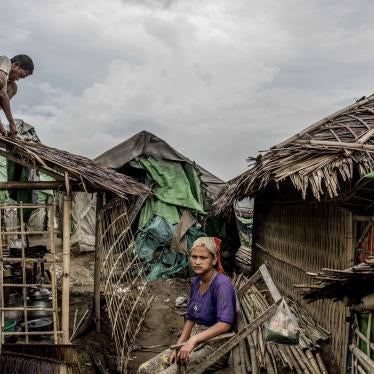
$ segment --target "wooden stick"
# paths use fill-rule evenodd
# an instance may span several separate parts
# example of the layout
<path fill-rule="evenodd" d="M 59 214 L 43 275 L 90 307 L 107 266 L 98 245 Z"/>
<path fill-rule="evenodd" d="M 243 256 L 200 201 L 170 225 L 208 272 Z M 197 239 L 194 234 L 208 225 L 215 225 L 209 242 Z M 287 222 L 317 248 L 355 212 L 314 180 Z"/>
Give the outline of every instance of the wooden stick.
<path fill-rule="evenodd" d="M 374 216 L 364 216 L 354 215 L 353 217 L 353 221 L 357 221 L 370 222 L 374 222 Z"/>
<path fill-rule="evenodd" d="M 13 181 L 10 181 L 6 182 L 0 182 L 0 190 L 18 189 L 25 190 L 41 190 L 46 189 L 53 190 L 60 189 L 65 185 L 64 181 L 33 181 L 23 182 Z"/>
<path fill-rule="evenodd" d="M 365 144 L 357 143 L 337 142 L 333 141 L 326 141 L 316 140 L 310 139 L 312 140 L 297 139 L 299 140 L 295 140 L 295 143 L 316 145 L 341 148 L 356 149 L 364 150 L 374 152 L 374 145 Z"/>
<path fill-rule="evenodd" d="M 319 352 L 317 352 L 316 355 L 317 362 L 320 370 L 322 374 L 328 374 L 328 372 L 326 367 Z"/>
<path fill-rule="evenodd" d="M 234 336 L 236 334 L 233 332 L 229 332 L 231 333 L 225 333 L 212 338 L 205 341 L 202 343 L 207 343 L 213 341 L 217 341 L 230 338 Z M 179 343 L 181 344 L 172 345 L 168 348 L 172 350 L 179 349 L 185 344 L 183 343 Z"/>
<path fill-rule="evenodd" d="M 52 288 L 51 288 L 53 312 L 52 313 L 53 323 L 54 339 L 54 343 L 58 344 L 58 338 L 57 330 L 59 330 L 58 308 L 57 295 L 57 290 L 56 267 L 56 256 L 55 233 L 55 207 L 53 203 L 52 206 L 48 209 L 49 217 L 50 239 L 49 237 L 50 243 L 50 250 L 52 257 L 51 270 L 51 282 Z M 43 281 L 44 279 L 44 273 L 43 275 Z"/>
<path fill-rule="evenodd" d="M 27 311 L 28 307 L 27 302 L 27 289 L 25 283 L 26 285 L 27 279 L 26 271 L 25 252 L 25 231 L 24 218 L 23 216 L 24 210 L 22 206 L 22 202 L 20 202 L 19 214 L 20 218 L 20 229 L 21 239 L 22 267 L 22 282 L 23 284 L 22 289 L 24 320 L 26 324 L 25 325 L 25 332 L 27 333 L 28 331 L 28 315 Z M 29 339 L 27 334 L 26 336 L 26 344 L 29 343 Z"/>
<path fill-rule="evenodd" d="M 9 335 L 16 336 L 26 336 L 26 337 L 30 335 L 53 335 L 54 333 L 54 331 L 32 331 L 34 332 L 29 331 L 27 332 L 3 332 L 4 335 L 11 336 Z M 57 334 L 63 334 L 63 331 L 57 331 Z"/>
<path fill-rule="evenodd" d="M 103 194 L 99 192 L 96 195 L 96 214 L 95 237 L 95 254 L 94 277 L 94 303 L 95 317 L 96 331 L 100 332 L 101 311 L 100 298 L 101 273 L 102 253 L 102 244 L 100 238 L 100 225 L 99 223 L 100 215 L 103 205 Z"/>
<path fill-rule="evenodd" d="M 63 202 L 63 255 L 62 253 L 63 261 L 63 268 L 62 291 L 62 324 L 61 328 L 63 332 L 62 342 L 66 344 L 69 343 L 70 334 L 69 333 L 69 298 L 70 276 L 70 225 L 71 203 L 71 197 L 64 193 Z"/>

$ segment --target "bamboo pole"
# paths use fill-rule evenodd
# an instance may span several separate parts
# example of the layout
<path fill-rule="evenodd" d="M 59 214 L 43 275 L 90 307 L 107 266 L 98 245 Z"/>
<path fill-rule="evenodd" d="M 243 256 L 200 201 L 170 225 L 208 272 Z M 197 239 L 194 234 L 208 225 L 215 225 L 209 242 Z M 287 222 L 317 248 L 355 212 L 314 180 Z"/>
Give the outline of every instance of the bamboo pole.
<path fill-rule="evenodd" d="M 64 193 L 63 202 L 63 267 L 62 292 L 62 323 L 61 328 L 63 332 L 62 343 L 66 344 L 69 343 L 70 334 L 69 333 L 69 297 L 70 275 L 70 225 L 71 203 L 71 197 Z"/>
<path fill-rule="evenodd" d="M 12 181 L 9 181 L 5 182 L 0 182 L 0 190 L 18 189 L 25 190 L 23 189 L 29 190 L 56 189 L 63 188 L 65 185 L 64 181 L 30 181 L 26 182 Z"/>
<path fill-rule="evenodd" d="M 374 150 L 374 145 L 357 143 L 338 142 L 332 141 L 328 141 L 316 140 L 310 139 L 312 140 L 297 139 L 299 140 L 295 140 L 295 143 L 304 144 L 308 144 L 312 145 L 333 147 L 342 148 L 357 149 L 369 151 L 373 152 Z"/>
<path fill-rule="evenodd" d="M 317 352 L 316 355 L 316 359 L 318 363 L 319 368 L 322 374 L 328 374 L 328 372 L 326 367 L 319 352 Z"/>
<path fill-rule="evenodd" d="M 54 225 L 55 221 L 55 208 L 53 204 L 48 211 L 49 216 L 50 236 L 50 249 L 52 256 L 52 261 L 51 266 L 52 270 L 51 275 L 51 289 L 52 293 L 53 319 L 54 343 L 57 344 L 58 340 L 57 330 L 59 329 L 58 324 L 58 311 L 56 281 L 56 253 Z M 44 273 L 42 278 L 44 281 Z"/>
<path fill-rule="evenodd" d="M 101 311 L 100 298 L 101 272 L 102 252 L 102 243 L 99 237 L 100 235 L 100 224 L 99 226 L 100 213 L 103 207 L 103 193 L 99 192 L 96 195 L 96 215 L 95 238 L 95 256 L 94 279 L 94 303 L 95 317 L 96 331 L 100 332 Z"/>
<path fill-rule="evenodd" d="M 24 210 L 22 204 L 22 202 L 20 202 L 19 214 L 20 218 L 21 245 L 22 261 L 22 284 L 23 282 L 22 289 L 23 302 L 24 314 L 25 328 L 25 332 L 28 333 L 28 316 L 27 309 L 28 311 L 27 298 L 27 289 L 26 285 L 27 281 L 26 273 L 25 250 L 25 242 L 26 240 L 25 235 L 25 231 L 24 233 L 25 228 L 23 216 Z M 26 334 L 25 339 L 26 344 L 29 343 L 29 338 L 28 334 Z"/>

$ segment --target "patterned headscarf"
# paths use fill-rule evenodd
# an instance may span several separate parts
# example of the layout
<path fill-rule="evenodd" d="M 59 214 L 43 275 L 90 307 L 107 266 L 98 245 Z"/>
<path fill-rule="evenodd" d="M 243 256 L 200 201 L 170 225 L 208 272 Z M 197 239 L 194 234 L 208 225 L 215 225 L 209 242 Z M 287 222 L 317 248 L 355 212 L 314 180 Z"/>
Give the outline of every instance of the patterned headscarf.
<path fill-rule="evenodd" d="M 214 237 L 201 237 L 194 241 L 191 250 L 196 247 L 199 246 L 205 247 L 214 257 L 217 257 L 217 262 L 216 266 L 218 272 L 223 273 L 224 271 L 223 266 L 222 268 L 220 249 L 221 243 L 221 239 Z"/>

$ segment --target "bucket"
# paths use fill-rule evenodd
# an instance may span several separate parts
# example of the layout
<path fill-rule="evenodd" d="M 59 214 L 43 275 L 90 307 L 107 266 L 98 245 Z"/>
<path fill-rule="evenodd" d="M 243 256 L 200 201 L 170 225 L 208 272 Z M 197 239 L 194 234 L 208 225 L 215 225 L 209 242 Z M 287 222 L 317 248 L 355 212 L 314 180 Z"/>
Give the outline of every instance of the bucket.
<path fill-rule="evenodd" d="M 15 326 L 16 328 L 17 321 L 13 320 L 5 320 L 4 323 L 4 332 L 14 332 L 15 330 Z"/>

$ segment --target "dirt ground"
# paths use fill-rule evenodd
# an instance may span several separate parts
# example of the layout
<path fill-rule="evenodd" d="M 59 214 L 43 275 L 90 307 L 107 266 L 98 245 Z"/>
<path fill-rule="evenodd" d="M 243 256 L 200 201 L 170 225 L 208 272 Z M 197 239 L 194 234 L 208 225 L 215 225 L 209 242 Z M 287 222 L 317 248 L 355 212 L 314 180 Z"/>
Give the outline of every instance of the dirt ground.
<path fill-rule="evenodd" d="M 150 283 L 151 292 L 155 298 L 147 315 L 135 344 L 136 348 L 131 357 L 128 367 L 128 373 L 135 373 L 139 365 L 176 342 L 183 326 L 184 321 L 182 313 L 184 309 L 175 308 L 175 301 L 178 296 L 188 296 L 190 285 L 190 280 L 175 278 L 177 279 L 161 279 Z M 101 334 L 96 333 L 92 320 L 86 333 L 72 341 L 76 348 L 79 355 L 83 374 L 104 373 L 116 373 L 116 350 L 111 334 L 109 321 L 105 309 L 105 302 L 102 309 Z M 74 317 L 77 309 L 77 322 L 92 304 L 94 257 L 92 253 L 71 257 L 71 282 L 70 315 L 71 331 L 73 331 Z M 147 347 L 158 346 L 154 348 Z"/>

